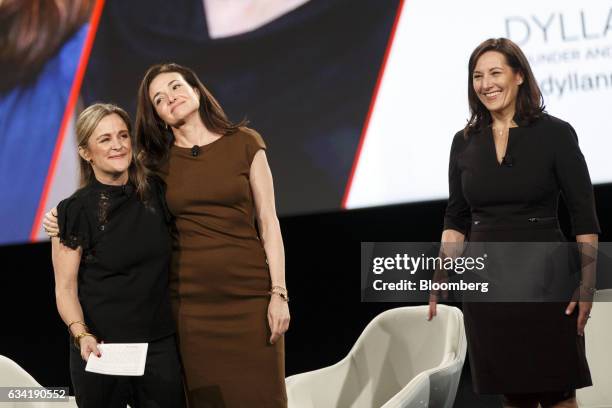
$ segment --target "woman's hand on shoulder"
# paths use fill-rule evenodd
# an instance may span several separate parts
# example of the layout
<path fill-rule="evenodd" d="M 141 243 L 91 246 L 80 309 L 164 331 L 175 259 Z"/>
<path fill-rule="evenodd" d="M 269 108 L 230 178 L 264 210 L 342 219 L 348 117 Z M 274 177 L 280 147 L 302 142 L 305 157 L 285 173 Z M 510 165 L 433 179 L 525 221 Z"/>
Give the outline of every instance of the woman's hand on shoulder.
<path fill-rule="evenodd" d="M 48 236 L 51 238 L 55 237 L 59 235 L 59 227 L 57 217 L 57 208 L 55 207 L 45 214 L 43 221 L 43 227 Z"/>

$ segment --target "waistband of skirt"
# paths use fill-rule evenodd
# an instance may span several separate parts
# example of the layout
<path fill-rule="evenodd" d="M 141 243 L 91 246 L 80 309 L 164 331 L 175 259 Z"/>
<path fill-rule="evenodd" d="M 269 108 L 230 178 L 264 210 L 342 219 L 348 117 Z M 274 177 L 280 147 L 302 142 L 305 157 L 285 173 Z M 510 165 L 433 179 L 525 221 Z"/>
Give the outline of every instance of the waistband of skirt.
<path fill-rule="evenodd" d="M 522 217 L 510 219 L 506 219 L 502 221 L 472 220 L 471 225 L 472 231 L 512 230 L 523 229 L 559 229 L 559 225 L 558 218 L 553 216 L 548 217 Z"/>

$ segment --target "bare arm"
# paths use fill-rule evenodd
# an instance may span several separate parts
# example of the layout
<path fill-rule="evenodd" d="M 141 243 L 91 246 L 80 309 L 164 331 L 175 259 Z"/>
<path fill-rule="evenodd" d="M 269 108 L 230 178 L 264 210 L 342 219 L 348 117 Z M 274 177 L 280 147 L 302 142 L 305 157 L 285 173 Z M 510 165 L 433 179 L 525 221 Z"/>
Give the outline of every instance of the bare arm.
<path fill-rule="evenodd" d="M 52 260 L 54 269 L 56 302 L 59 314 L 64 322 L 67 326 L 74 322 L 84 322 L 83 312 L 78 297 L 78 273 L 82 252 L 81 248 L 76 249 L 72 249 L 64 245 L 60 241 L 58 237 L 52 238 Z M 95 340 L 90 336 L 80 338 L 81 354 L 86 361 L 90 352 L 100 353 L 97 349 Z M 76 336 L 86 331 L 86 328 L 81 324 L 72 324 L 70 331 L 72 336 Z"/>
<path fill-rule="evenodd" d="M 263 246 L 267 257 L 272 286 L 280 286 L 286 289 L 285 272 L 285 260 L 283 243 L 279 221 L 276 213 L 272 175 L 266 157 L 264 150 L 260 150 L 255 154 L 250 170 L 250 182 L 255 204 L 256 215 Z M 289 313 L 287 303 L 277 295 L 272 295 L 268 315 L 272 336 L 270 341 L 273 343 L 287 330 L 289 322 Z"/>
<path fill-rule="evenodd" d="M 264 150 L 259 150 L 253 160 L 250 171 L 250 181 L 255 203 L 256 213 L 256 217 L 258 224 L 264 249 L 268 260 L 272 285 L 286 287 L 285 276 L 285 265 L 284 250 L 279 221 L 276 214 L 272 175 L 265 154 Z"/>

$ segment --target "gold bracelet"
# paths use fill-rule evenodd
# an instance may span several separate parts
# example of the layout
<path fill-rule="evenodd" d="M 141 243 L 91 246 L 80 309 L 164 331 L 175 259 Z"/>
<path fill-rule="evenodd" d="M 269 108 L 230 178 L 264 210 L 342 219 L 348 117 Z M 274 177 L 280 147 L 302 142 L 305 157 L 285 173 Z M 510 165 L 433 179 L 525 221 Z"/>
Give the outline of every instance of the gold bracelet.
<path fill-rule="evenodd" d="M 90 336 L 94 338 L 97 342 L 97 338 L 93 334 L 86 332 L 82 332 L 74 336 L 74 345 L 78 348 L 76 349 L 80 349 L 80 339 L 84 337 Z"/>
<path fill-rule="evenodd" d="M 271 292 L 274 292 L 275 290 L 279 290 L 284 293 L 287 294 L 288 292 L 286 288 L 282 286 L 276 285 L 271 287 Z"/>
<path fill-rule="evenodd" d="M 267 293 L 271 296 L 273 295 L 277 295 L 281 297 L 285 302 L 289 302 L 289 296 L 286 295 L 288 294 L 284 292 L 280 292 L 272 290 Z"/>
<path fill-rule="evenodd" d="M 78 324 L 82 325 L 85 329 L 87 331 L 89 329 L 87 325 L 82 321 L 72 321 L 68 326 L 68 330 L 72 336 L 71 328 L 73 326 L 71 325 Z"/>

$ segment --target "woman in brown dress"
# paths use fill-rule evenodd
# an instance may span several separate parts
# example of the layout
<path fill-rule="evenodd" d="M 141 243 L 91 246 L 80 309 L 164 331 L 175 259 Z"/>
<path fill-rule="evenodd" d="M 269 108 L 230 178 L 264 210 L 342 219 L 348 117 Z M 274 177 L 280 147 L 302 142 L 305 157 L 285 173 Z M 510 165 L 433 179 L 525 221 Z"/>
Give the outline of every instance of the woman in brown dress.
<path fill-rule="evenodd" d="M 190 69 L 174 64 L 161 64 L 150 67 L 139 88 L 136 133 L 139 156 L 147 166 L 161 175 L 166 184 L 166 200 L 176 222 L 170 288 L 190 407 L 275 407 L 287 407 L 284 377 L 284 335 L 290 319 L 284 269 L 284 252 L 280 228 L 275 208 L 272 178 L 264 151 L 266 147 L 259 133 L 245 127 L 243 123 L 231 124 L 218 103 Z M 45 215 L 44 227 L 50 236 L 57 236 L 57 221 L 55 208 Z"/>
<path fill-rule="evenodd" d="M 279 223 L 276 215 L 272 179 L 265 153 L 266 146 L 257 132 L 229 121 L 218 103 L 190 69 L 174 64 L 153 65 L 146 73 L 139 89 L 136 128 L 138 144 L 148 165 L 159 172 L 167 184 L 166 199 L 176 221 L 171 289 L 190 407 L 285 407 L 287 403 L 284 379 L 284 348 L 283 333 L 288 329 L 289 317 L 284 268 L 284 251 Z"/>

